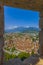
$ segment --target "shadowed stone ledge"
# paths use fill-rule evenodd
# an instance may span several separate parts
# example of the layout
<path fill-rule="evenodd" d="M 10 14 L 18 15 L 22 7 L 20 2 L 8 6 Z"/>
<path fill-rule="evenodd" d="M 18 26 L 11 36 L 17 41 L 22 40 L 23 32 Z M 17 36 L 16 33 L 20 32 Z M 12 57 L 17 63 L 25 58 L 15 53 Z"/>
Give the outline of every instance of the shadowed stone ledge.
<path fill-rule="evenodd" d="M 22 59 L 16 58 L 17 59 L 12 59 L 6 62 L 4 62 L 4 65 L 36 65 L 39 61 L 39 56 L 35 55 L 36 56 L 32 56 L 28 58 L 23 61 L 20 60 Z"/>
<path fill-rule="evenodd" d="M 20 59 L 18 58 L 14 59 L 12 59 L 6 62 L 4 62 L 4 65 L 24 65 Z"/>

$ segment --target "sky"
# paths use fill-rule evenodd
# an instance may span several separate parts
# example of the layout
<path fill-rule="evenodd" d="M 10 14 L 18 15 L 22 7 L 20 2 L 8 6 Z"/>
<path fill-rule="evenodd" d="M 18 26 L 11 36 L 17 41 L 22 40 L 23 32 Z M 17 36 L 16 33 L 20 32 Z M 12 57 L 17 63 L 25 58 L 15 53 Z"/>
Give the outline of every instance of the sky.
<path fill-rule="evenodd" d="M 40 20 L 39 16 L 39 12 L 34 11 L 30 10 L 23 9 L 19 8 L 15 8 L 4 6 L 4 21 L 5 29 L 11 29 L 19 27 L 39 27 L 39 18 Z"/>

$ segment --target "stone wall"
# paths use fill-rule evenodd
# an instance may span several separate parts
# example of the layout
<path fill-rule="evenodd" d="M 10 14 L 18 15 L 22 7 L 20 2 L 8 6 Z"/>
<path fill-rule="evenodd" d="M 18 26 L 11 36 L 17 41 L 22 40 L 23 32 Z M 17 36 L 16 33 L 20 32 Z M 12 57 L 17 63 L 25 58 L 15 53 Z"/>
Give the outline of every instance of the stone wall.
<path fill-rule="evenodd" d="M 3 61 L 3 49 L 4 41 L 3 37 L 4 29 L 4 10 L 2 6 L 0 6 L 0 65 L 1 65 L 1 64 Z"/>
<path fill-rule="evenodd" d="M 40 13 L 40 15 L 39 26 L 42 30 L 43 26 L 43 9 Z"/>
<path fill-rule="evenodd" d="M 12 7 L 16 7 L 20 8 L 33 10 L 40 11 L 41 10 L 42 12 L 43 8 L 43 0 L 0 0 L 0 2 L 4 5 L 11 6 Z"/>
<path fill-rule="evenodd" d="M 37 1 L 36 0 L 29 0 L 29 1 L 28 0 L 25 0 L 25 1 L 27 1 L 28 4 L 25 3 L 25 2 L 23 2 L 21 3 L 20 0 L 18 4 L 17 0 L 15 0 L 15 2 L 13 2 L 14 0 L 13 1 L 11 0 L 11 1 L 9 0 L 10 2 L 7 2 L 8 0 L 0 0 L 0 3 L 4 4 L 4 5 L 12 6 L 12 7 L 19 7 L 24 9 L 31 9 L 32 10 L 42 11 L 40 12 L 40 22 L 39 22 L 39 26 L 41 29 L 40 33 L 39 33 L 40 54 L 43 55 L 43 0 L 37 0 Z M 4 29 L 3 29 L 4 28 L 4 9 L 3 6 L 0 5 L 0 65 L 3 65 L 1 64 L 3 62 L 3 45 L 4 45 L 3 33 L 4 33 Z M 24 0 L 21 1 L 24 1 Z M 5 2 L 5 1 L 7 1 Z M 32 1 L 32 2 L 31 1 Z M 2 2 L 3 2 L 3 3 Z M 10 3 L 11 2 L 11 3 Z M 13 3 L 12 2 L 13 2 Z M 23 3 L 24 3 L 24 4 Z"/>
<path fill-rule="evenodd" d="M 40 13 L 40 17 L 39 24 L 40 30 L 39 34 L 39 38 L 40 50 L 40 55 L 43 56 L 43 9 Z"/>

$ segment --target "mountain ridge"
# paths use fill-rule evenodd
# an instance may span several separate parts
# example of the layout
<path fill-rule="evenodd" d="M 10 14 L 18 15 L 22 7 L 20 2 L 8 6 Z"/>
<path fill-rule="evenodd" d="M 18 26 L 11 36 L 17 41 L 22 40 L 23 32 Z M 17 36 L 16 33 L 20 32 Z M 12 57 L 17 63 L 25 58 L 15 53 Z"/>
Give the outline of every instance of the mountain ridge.
<path fill-rule="evenodd" d="M 12 33 L 23 32 L 23 33 L 31 31 L 32 32 L 33 31 L 37 31 L 38 33 L 39 29 L 40 28 L 32 27 L 27 27 L 29 28 L 23 27 L 19 27 L 17 28 L 5 30 L 5 33 Z"/>

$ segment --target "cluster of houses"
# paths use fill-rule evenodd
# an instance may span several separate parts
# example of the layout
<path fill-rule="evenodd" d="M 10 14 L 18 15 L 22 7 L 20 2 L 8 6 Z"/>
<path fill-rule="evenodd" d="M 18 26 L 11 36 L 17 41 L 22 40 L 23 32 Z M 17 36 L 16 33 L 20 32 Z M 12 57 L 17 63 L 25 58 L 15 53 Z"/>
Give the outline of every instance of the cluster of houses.
<path fill-rule="evenodd" d="M 33 41 L 31 37 L 27 34 L 22 35 L 14 34 L 15 35 L 11 35 L 13 36 L 11 37 L 7 40 L 5 40 L 5 47 L 10 48 L 10 49 L 14 47 L 18 50 L 18 51 L 31 53 L 33 49 L 34 53 L 38 53 L 37 52 L 39 48 L 39 40 Z"/>

